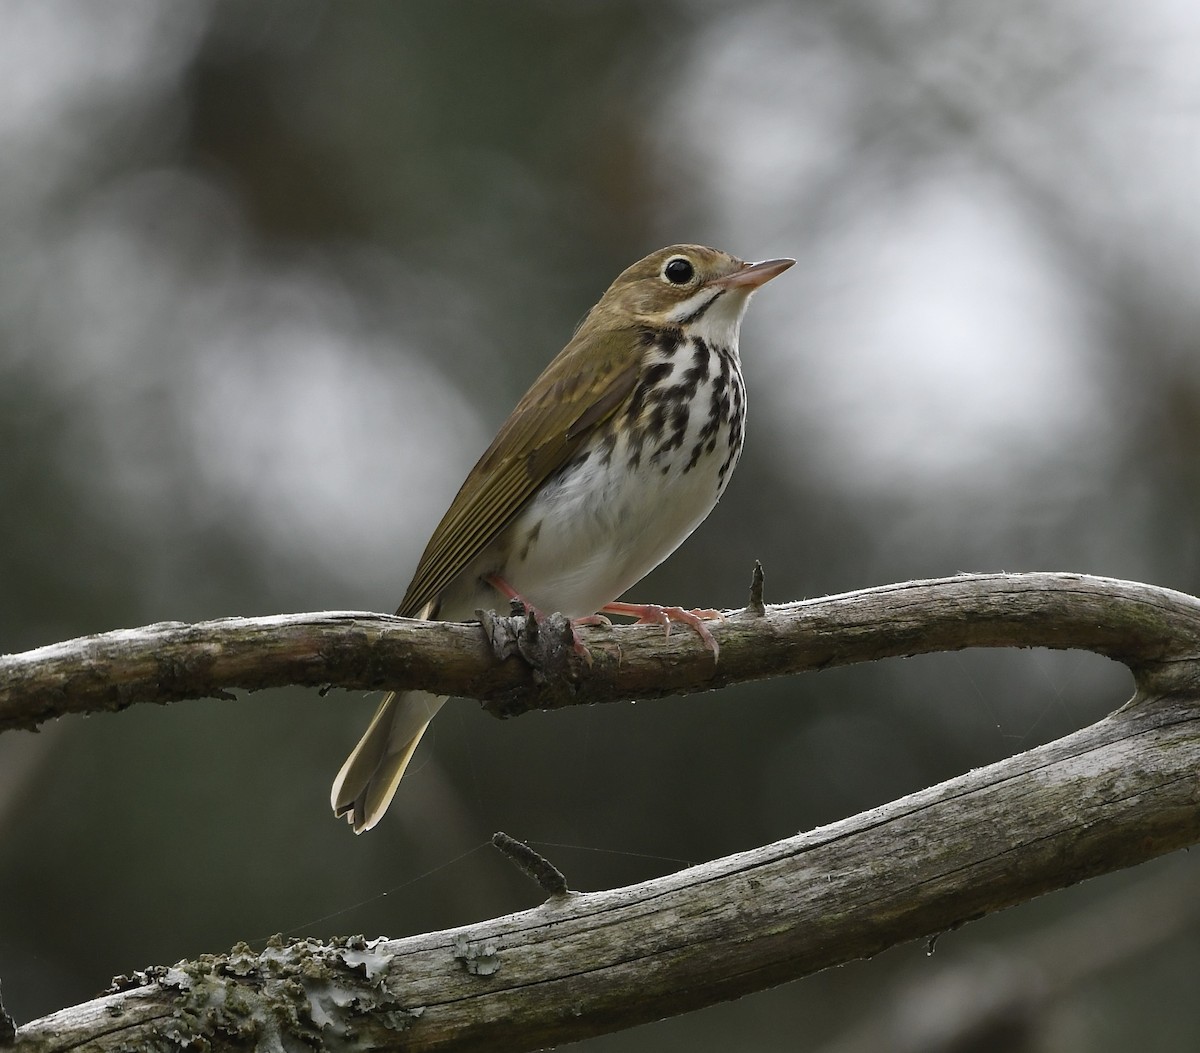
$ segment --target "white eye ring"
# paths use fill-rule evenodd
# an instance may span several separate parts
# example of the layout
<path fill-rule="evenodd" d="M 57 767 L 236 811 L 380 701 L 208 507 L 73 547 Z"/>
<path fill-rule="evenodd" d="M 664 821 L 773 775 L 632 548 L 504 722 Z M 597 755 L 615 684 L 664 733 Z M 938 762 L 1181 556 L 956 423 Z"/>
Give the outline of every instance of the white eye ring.
<path fill-rule="evenodd" d="M 688 284 L 695 277 L 695 268 L 690 260 L 682 256 L 674 256 L 663 265 L 662 278 L 670 284 L 679 286 Z"/>

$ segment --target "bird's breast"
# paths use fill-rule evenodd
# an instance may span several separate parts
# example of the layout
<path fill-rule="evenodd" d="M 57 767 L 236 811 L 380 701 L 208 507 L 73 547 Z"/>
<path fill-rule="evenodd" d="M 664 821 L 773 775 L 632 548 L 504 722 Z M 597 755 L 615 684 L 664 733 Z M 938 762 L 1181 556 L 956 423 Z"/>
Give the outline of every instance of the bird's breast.
<path fill-rule="evenodd" d="M 674 551 L 707 516 L 723 492 L 742 449 L 746 403 L 736 348 L 713 348 L 700 337 L 684 337 L 677 331 L 647 349 L 643 373 L 626 404 L 586 441 L 569 463 L 548 479 L 506 533 L 505 578 L 535 606 L 576 617 L 587 615 L 616 599 Z"/>

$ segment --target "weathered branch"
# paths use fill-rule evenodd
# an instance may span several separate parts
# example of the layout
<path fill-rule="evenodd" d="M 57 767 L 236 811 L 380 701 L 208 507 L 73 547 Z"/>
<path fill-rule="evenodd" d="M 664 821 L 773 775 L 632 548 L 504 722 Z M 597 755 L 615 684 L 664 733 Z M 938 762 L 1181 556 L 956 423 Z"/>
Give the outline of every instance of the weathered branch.
<path fill-rule="evenodd" d="M 734 615 L 716 628 L 722 647 L 719 665 L 687 635 L 632 627 L 589 636 L 595 666 L 564 681 L 492 655 L 477 626 L 429 625 L 369 615 L 339 614 L 154 627 L 63 644 L 0 661 L 0 723 L 22 727 L 50 715 L 286 683 L 335 683 L 344 687 L 420 686 L 493 700 L 503 710 L 671 694 L 853 661 L 973 646 L 1084 647 L 1128 663 L 1138 685 L 1133 703 L 1080 732 L 839 823 L 649 882 L 604 893 L 555 895 L 539 908 L 470 926 L 393 941 L 273 944 L 259 955 L 244 947 L 138 977 L 122 990 L 19 1028 L 16 1050 L 143 1048 L 413 1050 L 526 1050 L 552 1045 L 709 1005 L 946 929 L 1042 893 L 1200 841 L 1200 600 L 1151 586 L 1071 575 L 978 575 L 906 584 Z M 553 655 L 558 635 L 549 626 L 543 633 Z"/>
<path fill-rule="evenodd" d="M 342 1050 L 529 1050 L 623 1028 L 754 991 L 930 934 L 1091 876 L 1124 867 L 1200 840 L 1200 711 L 1191 699 L 1148 698 L 1076 734 L 838 823 L 653 881 L 608 892 L 554 896 L 541 907 L 470 926 L 392 941 L 274 944 L 258 956 L 244 947 L 144 977 L 145 985 L 51 1015 L 19 1029 L 17 1051 L 182 1048 L 203 1038 L 211 1050 L 306 1048 L 304 1043 Z"/>
<path fill-rule="evenodd" d="M 595 662 L 588 670 L 562 647 L 553 623 L 527 651 L 545 656 L 538 669 L 517 657 L 499 660 L 477 625 L 421 622 L 368 613 L 342 612 L 217 620 L 198 624 L 165 623 L 82 638 L 0 658 L 0 730 L 31 727 L 60 714 L 116 711 L 136 702 L 167 702 L 291 684 L 373 690 L 417 687 L 485 701 L 492 712 L 505 716 L 532 709 L 687 694 L 737 683 L 893 656 L 982 647 L 1037 646 L 1091 650 L 1123 662 L 1142 675 L 1177 672 L 1200 653 L 1200 600 L 1150 585 L 1073 574 L 995 574 L 912 582 L 734 613 L 712 628 L 722 650 L 719 664 L 687 630 L 676 629 L 667 640 L 656 626 L 630 626 L 590 629 L 585 636 Z"/>

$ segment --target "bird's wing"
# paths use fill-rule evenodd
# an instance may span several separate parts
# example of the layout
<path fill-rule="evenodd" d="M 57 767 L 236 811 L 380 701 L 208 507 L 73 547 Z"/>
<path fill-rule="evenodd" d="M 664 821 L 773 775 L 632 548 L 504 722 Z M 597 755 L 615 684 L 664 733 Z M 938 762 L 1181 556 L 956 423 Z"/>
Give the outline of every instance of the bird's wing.
<path fill-rule="evenodd" d="M 582 444 L 613 416 L 634 391 L 640 371 L 640 334 L 635 331 L 589 331 L 586 324 L 532 385 L 467 478 L 428 543 L 397 614 L 413 618 L 469 566 L 528 503 L 542 483 L 568 462 Z"/>

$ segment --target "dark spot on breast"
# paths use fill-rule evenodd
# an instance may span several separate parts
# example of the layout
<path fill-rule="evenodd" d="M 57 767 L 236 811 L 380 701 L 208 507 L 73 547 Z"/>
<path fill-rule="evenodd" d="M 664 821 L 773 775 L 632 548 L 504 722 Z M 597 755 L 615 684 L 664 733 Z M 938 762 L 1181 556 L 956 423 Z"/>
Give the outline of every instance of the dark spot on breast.
<path fill-rule="evenodd" d="M 672 430 L 669 436 L 654 452 L 651 458 L 652 463 L 658 461 L 662 456 L 682 446 L 684 440 L 689 415 L 686 405 L 677 407 L 672 414 Z"/>
<path fill-rule="evenodd" d="M 690 414 L 689 403 L 685 401 L 677 403 L 672 411 L 671 420 L 672 428 L 677 432 L 685 432 L 689 422 Z"/>
<path fill-rule="evenodd" d="M 645 430 L 648 435 L 658 438 L 663 433 L 666 423 L 667 412 L 663 401 L 659 400 L 648 416 L 645 427 Z"/>
<path fill-rule="evenodd" d="M 665 362 L 658 362 L 649 367 L 646 371 L 641 382 L 641 386 L 648 389 L 656 388 L 672 371 L 672 364 Z"/>
<path fill-rule="evenodd" d="M 710 373 L 711 352 L 705 341 L 698 337 L 693 339 L 693 364 L 684 374 L 685 382 L 697 387 L 700 382 L 708 380 Z"/>
<path fill-rule="evenodd" d="M 521 562 L 525 561 L 529 554 L 531 547 L 539 537 L 542 524 L 540 519 L 527 533 L 525 537 L 518 557 Z"/>
<path fill-rule="evenodd" d="M 639 331 L 639 340 L 644 348 L 657 348 L 668 358 L 673 356 L 685 339 L 683 331 L 679 326 L 667 326 L 662 328 L 642 327 Z"/>
<path fill-rule="evenodd" d="M 616 430 L 610 422 L 606 428 L 598 451 L 599 457 L 603 465 L 607 467 L 611 463 L 616 444 L 617 438 Z"/>
<path fill-rule="evenodd" d="M 627 413 L 628 420 L 635 425 L 639 423 L 648 402 L 662 399 L 662 381 L 673 371 L 670 363 L 659 362 L 649 367 L 635 389 L 630 401 Z"/>

